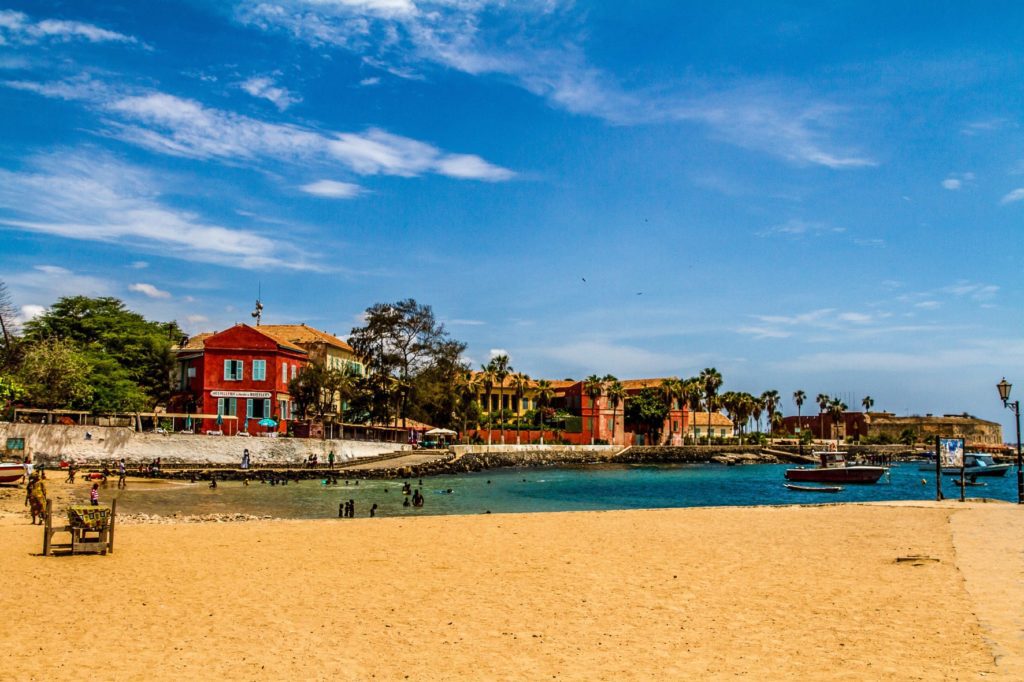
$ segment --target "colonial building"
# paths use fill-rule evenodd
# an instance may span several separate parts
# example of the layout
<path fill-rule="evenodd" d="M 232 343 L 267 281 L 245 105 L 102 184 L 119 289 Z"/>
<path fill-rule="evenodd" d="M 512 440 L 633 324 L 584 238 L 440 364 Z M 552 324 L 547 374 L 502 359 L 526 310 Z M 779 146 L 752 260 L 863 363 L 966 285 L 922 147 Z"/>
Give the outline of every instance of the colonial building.
<path fill-rule="evenodd" d="M 211 414 L 237 418 L 233 420 L 199 419 L 194 427 L 197 432 L 218 431 L 233 433 L 237 430 L 253 434 L 267 432 L 266 428 L 257 424 L 261 419 L 270 418 L 278 423 L 278 430 L 285 432 L 294 407 L 287 385 L 309 361 L 309 353 L 298 345 L 283 341 L 262 331 L 261 328 L 239 324 L 221 332 L 197 335 L 176 349 L 177 366 L 175 391 L 172 397 L 172 410 L 193 414 Z"/>
<path fill-rule="evenodd" d="M 935 437 L 964 438 L 967 445 L 996 445 L 1002 443 L 1001 424 L 966 415 L 915 415 L 901 417 L 889 412 L 845 412 L 834 420 L 829 413 L 784 418 L 780 433 L 795 434 L 798 428 L 802 431 L 810 431 L 815 438 L 822 439 L 858 440 L 866 437 L 887 439 L 897 443 L 904 435 L 909 434 L 918 442 L 931 441 Z"/>
<path fill-rule="evenodd" d="M 718 412 L 711 412 L 709 425 L 709 416 L 707 412 L 693 412 L 688 415 L 688 427 L 685 434 L 688 439 L 700 442 L 708 437 L 709 431 L 712 439 L 721 438 L 731 438 L 734 434 L 734 424 L 728 417 Z"/>

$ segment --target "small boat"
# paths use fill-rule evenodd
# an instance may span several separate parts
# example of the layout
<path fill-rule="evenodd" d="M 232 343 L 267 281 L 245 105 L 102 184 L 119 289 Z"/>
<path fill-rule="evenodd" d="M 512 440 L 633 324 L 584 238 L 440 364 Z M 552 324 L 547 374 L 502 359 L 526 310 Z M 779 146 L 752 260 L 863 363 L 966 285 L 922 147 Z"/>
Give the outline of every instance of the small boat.
<path fill-rule="evenodd" d="M 17 483 L 25 474 L 24 464 L 12 462 L 0 462 L 0 484 Z"/>
<path fill-rule="evenodd" d="M 790 481 L 803 482 L 858 484 L 875 484 L 883 475 L 889 471 L 888 467 L 868 465 L 849 465 L 846 461 L 846 453 L 835 451 L 822 451 L 812 453 L 820 457 L 820 466 L 813 468 L 804 468 L 786 469 L 785 478 Z"/>
<path fill-rule="evenodd" d="M 964 475 L 970 477 L 980 476 L 993 477 L 1002 477 L 1013 465 L 1009 463 L 997 465 L 992 454 L 986 453 L 964 453 Z M 961 471 L 960 467 L 943 466 L 941 472 L 945 475 L 960 476 Z M 928 465 L 920 465 L 920 471 L 934 471 L 934 462 Z"/>
<path fill-rule="evenodd" d="M 841 486 L 806 486 L 791 484 L 788 483 L 783 486 L 793 491 L 823 493 L 836 493 L 841 492 L 844 488 Z"/>

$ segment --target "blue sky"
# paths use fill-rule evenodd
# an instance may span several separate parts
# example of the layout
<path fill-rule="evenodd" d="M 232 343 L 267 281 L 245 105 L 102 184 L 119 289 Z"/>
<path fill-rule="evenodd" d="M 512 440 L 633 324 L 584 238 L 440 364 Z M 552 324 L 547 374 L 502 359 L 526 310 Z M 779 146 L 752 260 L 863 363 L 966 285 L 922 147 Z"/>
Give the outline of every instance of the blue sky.
<path fill-rule="evenodd" d="M 691 375 L 715 365 L 731 390 L 841 394 L 852 405 L 869 393 L 878 407 L 899 413 L 968 412 L 1010 425 L 993 386 L 1004 374 L 1024 392 L 1024 331 L 1021 320 L 1024 184 L 1021 94 L 1024 66 L 1020 4 L 890 3 L 600 3 L 374 0 L 188 2 L 13 2 L 0 6 L 0 271 L 27 318 L 62 294 L 115 295 L 152 318 L 177 319 L 192 333 L 246 321 L 260 285 L 269 322 L 304 322 L 344 336 L 371 303 L 410 297 L 431 304 L 476 365 L 504 349 L 517 370 L 554 379 L 612 372 L 621 377 Z"/>

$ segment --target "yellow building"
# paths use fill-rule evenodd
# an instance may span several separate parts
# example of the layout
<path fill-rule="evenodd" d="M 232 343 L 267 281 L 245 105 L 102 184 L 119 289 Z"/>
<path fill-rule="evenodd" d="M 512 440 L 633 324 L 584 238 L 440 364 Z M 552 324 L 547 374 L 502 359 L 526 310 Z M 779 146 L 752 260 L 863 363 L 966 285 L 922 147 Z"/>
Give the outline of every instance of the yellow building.
<path fill-rule="evenodd" d="M 322 365 L 326 368 L 339 370 L 353 376 L 363 376 L 365 372 L 364 364 L 357 356 L 349 344 L 333 335 L 302 324 L 297 325 L 259 325 L 258 330 L 280 342 L 298 346 L 307 352 L 311 362 Z M 336 395 L 333 404 L 335 414 L 340 413 L 342 406 L 340 395 Z"/>
<path fill-rule="evenodd" d="M 688 414 L 685 437 L 698 439 L 706 438 L 708 434 L 708 412 L 692 412 Z M 711 412 L 711 438 L 728 438 L 734 436 L 734 424 L 729 418 L 719 412 Z"/>

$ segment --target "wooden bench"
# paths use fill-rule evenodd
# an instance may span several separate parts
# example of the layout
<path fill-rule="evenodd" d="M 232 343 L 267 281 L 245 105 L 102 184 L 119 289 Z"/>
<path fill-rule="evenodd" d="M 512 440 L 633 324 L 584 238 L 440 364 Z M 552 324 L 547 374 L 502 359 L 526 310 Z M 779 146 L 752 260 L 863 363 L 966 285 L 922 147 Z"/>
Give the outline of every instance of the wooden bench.
<path fill-rule="evenodd" d="M 49 556 L 55 550 L 69 550 L 71 554 L 96 553 L 102 554 L 113 553 L 114 543 L 114 533 L 116 518 L 116 499 L 111 502 L 109 517 L 102 526 L 89 528 L 70 522 L 66 525 L 53 526 L 52 501 L 47 498 L 44 519 L 43 556 Z M 53 543 L 53 534 L 63 532 L 70 534 L 70 543 Z"/>

